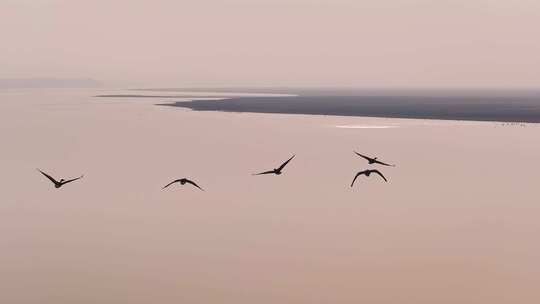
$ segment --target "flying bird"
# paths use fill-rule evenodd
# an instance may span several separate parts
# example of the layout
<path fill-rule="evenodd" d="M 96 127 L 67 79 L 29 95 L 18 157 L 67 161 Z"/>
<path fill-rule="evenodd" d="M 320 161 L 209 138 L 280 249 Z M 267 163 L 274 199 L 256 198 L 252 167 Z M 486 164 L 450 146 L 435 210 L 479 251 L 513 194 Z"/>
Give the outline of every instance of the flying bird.
<path fill-rule="evenodd" d="M 186 178 L 180 178 L 182 179 L 177 179 L 171 182 L 162 188 L 162 190 L 168 187 L 173 184 L 178 182 L 182 185 L 184 185 L 187 183 L 188 183 L 198 188 L 202 191 L 204 191 L 200 186 L 193 181 Z"/>
<path fill-rule="evenodd" d="M 286 161 L 279 167 L 275 169 L 259 173 L 252 175 L 258 175 L 273 174 L 280 175 L 282 174 L 282 170 L 286 167 L 285 166 L 296 156 L 294 155 Z"/>
<path fill-rule="evenodd" d="M 387 182 L 387 180 L 381 172 L 375 169 L 371 170 L 366 170 L 358 172 L 355 176 L 351 184 L 351 188 L 353 186 L 356 179 L 361 175 L 365 175 L 368 177 L 369 177 L 371 173 L 375 173 L 379 175 Z"/>
<path fill-rule="evenodd" d="M 58 181 L 46 173 L 42 171 L 39 169 L 37 169 L 40 173 L 46 177 L 53 183 L 55 188 L 59 188 L 66 184 L 77 180 L 82 178 L 85 175 L 82 175 L 79 177 L 67 180 L 61 179 Z"/>
<path fill-rule="evenodd" d="M 395 167 L 395 165 L 388 164 L 377 160 L 377 157 L 372 158 L 361 154 L 355 151 L 354 152 L 354 153 L 363 158 L 367 160 L 369 164 L 380 164 L 382 165 Z"/>

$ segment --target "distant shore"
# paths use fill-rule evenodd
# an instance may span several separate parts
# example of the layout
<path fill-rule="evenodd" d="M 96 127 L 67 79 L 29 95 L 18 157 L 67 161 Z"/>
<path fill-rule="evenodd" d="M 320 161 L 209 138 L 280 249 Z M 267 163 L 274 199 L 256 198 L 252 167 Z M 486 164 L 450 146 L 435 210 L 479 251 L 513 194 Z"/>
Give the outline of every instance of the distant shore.
<path fill-rule="evenodd" d="M 102 83 L 96 80 L 89 78 L 0 78 L 0 89 L 17 89 L 36 88 L 40 89 L 51 88 L 96 88 L 104 86 Z"/>
<path fill-rule="evenodd" d="M 533 96 L 506 96 L 502 97 L 490 96 L 350 96 L 337 95 L 339 96 L 303 96 L 281 97 L 243 97 L 218 100 L 204 100 L 182 101 L 171 103 L 163 103 L 159 105 L 188 108 L 197 111 L 211 111 L 290 114 L 376 117 L 453 120 L 484 121 L 517 122 L 540 123 L 540 98 Z"/>
<path fill-rule="evenodd" d="M 197 111 L 210 111 L 287 114 L 346 116 L 424 119 L 511 122 L 540 123 L 540 91 L 534 90 L 373 90 L 307 89 L 212 89 L 208 88 L 200 89 L 189 88 L 190 89 L 142 89 L 132 91 L 142 91 L 176 93 L 172 95 L 151 94 L 99 95 L 95 97 L 121 98 L 184 99 L 176 101 L 164 101 L 156 105 L 187 108 Z"/>

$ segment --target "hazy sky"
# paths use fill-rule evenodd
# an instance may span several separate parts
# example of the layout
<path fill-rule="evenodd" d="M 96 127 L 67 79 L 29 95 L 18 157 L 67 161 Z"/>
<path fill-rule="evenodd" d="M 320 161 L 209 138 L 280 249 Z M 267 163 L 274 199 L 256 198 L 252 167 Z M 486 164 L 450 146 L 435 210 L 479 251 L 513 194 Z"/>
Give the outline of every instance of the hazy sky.
<path fill-rule="evenodd" d="M 199 85 L 345 85 L 368 86 L 540 86 L 540 0 L 332 0 L 169 0 L 138 1 L 100 0 L 0 0 L 0 78 L 25 77 L 90 77 L 110 83 L 164 86 Z"/>

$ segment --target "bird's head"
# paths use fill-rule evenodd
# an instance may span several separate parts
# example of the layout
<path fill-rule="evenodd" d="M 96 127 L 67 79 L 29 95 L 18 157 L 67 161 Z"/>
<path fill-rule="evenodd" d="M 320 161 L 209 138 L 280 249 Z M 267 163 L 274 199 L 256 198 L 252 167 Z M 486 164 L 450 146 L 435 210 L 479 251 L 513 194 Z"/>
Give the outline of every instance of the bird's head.
<path fill-rule="evenodd" d="M 375 157 L 372 159 L 376 160 L 379 158 Z"/>
<path fill-rule="evenodd" d="M 64 182 L 65 180 L 64 179 L 60 179 L 60 182 Z"/>

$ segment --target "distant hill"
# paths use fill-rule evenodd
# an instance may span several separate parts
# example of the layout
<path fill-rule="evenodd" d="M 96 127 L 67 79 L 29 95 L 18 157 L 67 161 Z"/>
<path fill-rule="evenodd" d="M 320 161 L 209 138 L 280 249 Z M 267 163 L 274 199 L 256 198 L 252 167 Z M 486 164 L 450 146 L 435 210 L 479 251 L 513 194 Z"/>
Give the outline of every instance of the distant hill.
<path fill-rule="evenodd" d="M 64 78 L 66 79 L 58 78 L 0 78 L 0 89 L 27 88 L 92 88 L 99 87 L 103 84 L 93 79 L 87 78 Z"/>

